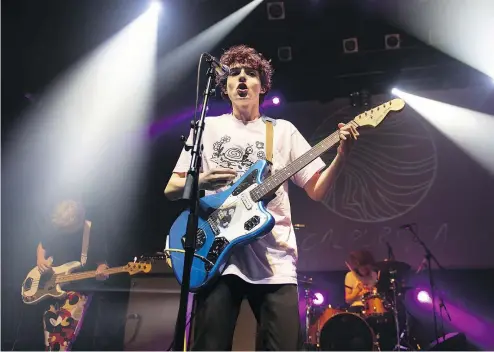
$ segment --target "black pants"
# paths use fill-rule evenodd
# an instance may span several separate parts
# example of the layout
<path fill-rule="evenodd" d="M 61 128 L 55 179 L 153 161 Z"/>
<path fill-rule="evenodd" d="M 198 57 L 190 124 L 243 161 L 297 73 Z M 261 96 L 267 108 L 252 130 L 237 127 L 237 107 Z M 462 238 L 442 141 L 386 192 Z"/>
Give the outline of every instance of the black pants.
<path fill-rule="evenodd" d="M 196 295 L 196 305 L 194 327 L 194 334 L 192 350 L 224 351 L 231 350 L 234 332 L 242 301 L 246 297 L 257 321 L 256 350 L 301 350 L 300 325 L 298 306 L 298 295 L 297 286 L 288 284 L 280 285 L 269 284 L 265 285 L 249 284 L 235 275 L 224 275 L 211 288 Z"/>

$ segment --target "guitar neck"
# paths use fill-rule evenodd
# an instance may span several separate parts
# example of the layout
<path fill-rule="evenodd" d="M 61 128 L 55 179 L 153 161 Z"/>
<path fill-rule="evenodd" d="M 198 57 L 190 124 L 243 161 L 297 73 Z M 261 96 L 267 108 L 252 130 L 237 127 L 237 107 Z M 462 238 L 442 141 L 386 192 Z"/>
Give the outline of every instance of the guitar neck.
<path fill-rule="evenodd" d="M 251 191 L 251 196 L 255 203 L 278 188 L 282 184 L 292 176 L 298 172 L 325 152 L 339 142 L 339 131 L 336 131 L 321 141 L 312 148 L 290 164 L 268 177 L 259 185 Z M 352 121 L 350 123 L 357 127 L 359 126 Z"/>
<path fill-rule="evenodd" d="M 96 277 L 96 270 L 92 270 L 94 271 L 89 271 L 78 273 L 59 275 L 56 278 L 56 282 L 57 284 L 70 282 L 82 280 Z M 127 266 L 118 267 L 110 268 L 101 273 L 109 275 L 120 273 L 127 272 Z"/>

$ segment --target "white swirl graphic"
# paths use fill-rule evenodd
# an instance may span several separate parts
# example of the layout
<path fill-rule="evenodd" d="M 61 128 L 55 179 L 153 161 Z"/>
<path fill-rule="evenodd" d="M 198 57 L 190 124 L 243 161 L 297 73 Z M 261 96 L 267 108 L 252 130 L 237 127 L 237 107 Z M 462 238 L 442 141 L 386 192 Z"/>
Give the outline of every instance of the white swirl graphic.
<path fill-rule="evenodd" d="M 334 189 L 326 197 L 323 202 L 331 211 L 345 218 L 361 222 L 378 222 L 390 220 L 403 215 L 411 210 L 421 202 L 427 194 L 435 179 L 437 167 L 437 156 L 435 144 L 423 119 L 410 109 L 405 108 L 402 112 L 387 117 L 380 125 L 373 129 L 360 130 L 361 136 L 355 145 L 342 172 L 337 179 Z M 336 112 L 319 126 L 311 141 L 313 145 L 334 131 L 337 122 L 348 121 L 354 116 L 354 109 L 350 107 L 345 107 Z M 336 148 L 323 155 L 324 161 L 329 164 L 336 155 Z"/>

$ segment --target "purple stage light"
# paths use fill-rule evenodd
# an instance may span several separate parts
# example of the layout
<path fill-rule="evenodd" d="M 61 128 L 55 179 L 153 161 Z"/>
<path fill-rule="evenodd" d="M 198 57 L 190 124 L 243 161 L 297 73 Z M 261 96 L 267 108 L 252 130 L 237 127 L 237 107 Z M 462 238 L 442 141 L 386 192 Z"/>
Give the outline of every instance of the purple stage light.
<path fill-rule="evenodd" d="M 417 300 L 421 303 L 428 303 L 428 304 L 432 303 L 432 300 L 428 292 L 423 290 L 420 290 L 417 295 Z"/>
<path fill-rule="evenodd" d="M 272 99 L 272 103 L 275 105 L 279 105 L 280 103 L 280 98 L 278 97 L 273 97 Z"/>
<path fill-rule="evenodd" d="M 323 304 L 324 302 L 324 297 L 321 292 L 316 292 L 314 295 L 313 304 L 318 306 Z"/>

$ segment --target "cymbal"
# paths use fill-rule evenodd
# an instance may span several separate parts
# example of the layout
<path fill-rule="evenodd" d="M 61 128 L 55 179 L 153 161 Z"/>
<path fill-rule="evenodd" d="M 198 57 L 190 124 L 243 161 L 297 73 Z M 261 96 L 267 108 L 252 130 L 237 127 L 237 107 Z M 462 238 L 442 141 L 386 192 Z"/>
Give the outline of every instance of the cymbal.
<path fill-rule="evenodd" d="M 410 265 L 406 263 L 397 261 L 390 261 L 386 260 L 379 262 L 375 263 L 375 265 L 378 269 L 382 271 L 386 271 L 395 270 L 399 272 L 403 272 L 407 271 L 411 269 Z"/>
<path fill-rule="evenodd" d="M 300 283 L 308 284 L 312 285 L 313 283 L 313 279 L 309 277 L 305 277 L 305 276 L 302 278 L 297 278 L 297 281 Z"/>

